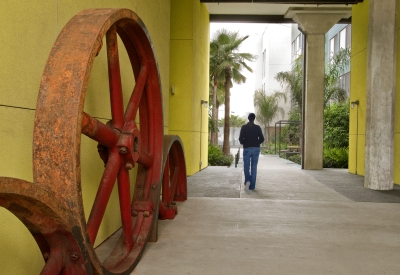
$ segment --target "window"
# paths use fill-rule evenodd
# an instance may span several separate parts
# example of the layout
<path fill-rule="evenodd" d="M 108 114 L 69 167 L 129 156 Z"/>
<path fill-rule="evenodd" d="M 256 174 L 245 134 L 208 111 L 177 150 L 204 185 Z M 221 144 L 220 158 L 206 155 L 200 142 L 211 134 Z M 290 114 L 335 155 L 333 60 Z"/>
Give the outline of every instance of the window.
<path fill-rule="evenodd" d="M 329 47 L 329 54 L 330 60 L 340 49 L 349 48 L 351 47 L 351 25 L 349 24 L 330 40 Z"/>
<path fill-rule="evenodd" d="M 300 33 L 292 43 L 292 61 L 293 61 L 299 57 L 303 52 L 303 35 L 301 34 Z"/>
<path fill-rule="evenodd" d="M 340 36 L 336 35 L 330 40 L 330 49 L 329 54 L 330 52 L 329 56 L 331 60 L 336 53 L 337 55 L 337 53 L 339 49 L 339 37 Z"/>
<path fill-rule="evenodd" d="M 345 75 L 340 76 L 339 81 L 339 85 L 342 89 L 346 90 L 348 98 L 349 96 L 350 98 L 350 73 L 343 74 Z"/>

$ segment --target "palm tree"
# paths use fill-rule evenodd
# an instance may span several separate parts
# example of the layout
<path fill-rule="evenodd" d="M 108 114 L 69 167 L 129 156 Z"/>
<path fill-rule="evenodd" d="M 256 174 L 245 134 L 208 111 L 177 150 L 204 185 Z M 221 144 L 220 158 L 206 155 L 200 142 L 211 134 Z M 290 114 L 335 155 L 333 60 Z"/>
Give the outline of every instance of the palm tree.
<path fill-rule="evenodd" d="M 293 64 L 293 67 L 291 71 L 278 72 L 275 77 L 275 78 L 280 84 L 282 88 L 285 93 L 290 95 L 292 106 L 294 108 L 298 107 L 300 111 L 302 108 L 302 101 L 303 79 L 303 70 L 302 65 L 303 57 L 302 55 L 296 59 Z"/>
<path fill-rule="evenodd" d="M 212 81 L 210 84 L 210 97 L 209 99 L 211 111 L 211 115 L 212 125 L 218 125 L 218 115 L 219 107 L 224 104 L 225 96 L 224 86 L 223 82 L 217 80 L 216 82 Z M 217 128 L 213 128 L 211 132 L 210 133 L 210 144 L 213 145 L 217 145 L 218 143 L 218 126 Z"/>
<path fill-rule="evenodd" d="M 236 115 L 231 114 L 229 123 L 231 127 L 240 127 L 246 124 L 246 120 Z M 219 121 L 221 126 L 222 125 L 224 125 L 225 121 L 225 119 L 224 118 Z"/>
<path fill-rule="evenodd" d="M 225 29 L 221 29 L 214 33 L 210 46 L 212 50 L 212 56 L 210 53 L 210 58 L 213 58 L 212 65 L 214 69 L 210 72 L 212 76 L 217 75 L 218 78 L 224 76 L 225 98 L 225 117 L 224 134 L 223 151 L 224 155 L 230 155 L 229 135 L 230 129 L 229 125 L 230 109 L 230 89 L 234 82 L 238 84 L 244 83 L 246 81 L 246 77 L 239 72 L 244 68 L 251 72 L 253 71 L 246 63 L 246 61 L 251 61 L 255 60 L 255 56 L 249 53 L 242 53 L 238 52 L 241 43 L 249 37 L 248 35 L 240 37 L 239 32 L 230 32 Z"/>
<path fill-rule="evenodd" d="M 211 40 L 210 47 L 210 77 L 211 91 L 210 96 L 211 108 L 211 117 L 215 125 L 219 124 L 218 123 L 217 95 L 219 91 L 223 89 L 223 84 L 225 81 L 225 77 L 219 65 L 221 62 L 221 55 L 219 54 L 220 48 L 219 44 Z M 218 137 L 218 132 L 211 132 L 211 137 L 210 141 L 211 145 L 217 145 Z"/>
<path fill-rule="evenodd" d="M 324 107 L 326 107 L 329 102 L 333 102 L 342 103 L 347 100 L 347 92 L 342 88 L 338 85 L 340 76 L 344 73 L 345 69 L 349 66 L 350 62 L 350 50 L 348 47 L 337 52 L 330 60 L 325 69 L 324 82 Z"/>
<path fill-rule="evenodd" d="M 324 108 L 330 102 L 344 102 L 347 98 L 347 92 L 337 85 L 340 77 L 349 65 L 350 61 L 350 48 L 345 49 L 342 49 L 333 56 L 328 64 L 326 65 L 324 77 Z M 294 61 L 292 71 L 278 72 L 275 78 L 281 85 L 283 91 L 289 94 L 291 98 L 293 107 L 299 107 L 298 110 L 302 110 L 302 97 L 303 75 L 303 69 L 302 67 L 303 57 L 302 55 Z"/>
<path fill-rule="evenodd" d="M 264 90 L 259 89 L 254 92 L 254 105 L 256 108 L 257 120 L 263 125 L 264 129 L 265 143 L 269 145 L 269 129 L 271 121 L 279 114 L 283 117 L 285 112 L 283 108 L 279 105 L 279 101 L 282 97 L 286 103 L 286 94 L 282 92 L 276 92 L 270 95 L 266 95 Z"/>

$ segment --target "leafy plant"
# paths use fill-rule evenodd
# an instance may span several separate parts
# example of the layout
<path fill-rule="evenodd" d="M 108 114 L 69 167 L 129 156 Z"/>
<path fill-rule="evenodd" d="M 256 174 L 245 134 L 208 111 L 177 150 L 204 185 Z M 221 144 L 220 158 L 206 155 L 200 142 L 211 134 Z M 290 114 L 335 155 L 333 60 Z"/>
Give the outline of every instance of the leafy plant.
<path fill-rule="evenodd" d="M 230 127 L 240 127 L 246 123 L 245 119 L 241 118 L 241 117 L 231 114 L 230 118 L 230 122 L 229 123 Z M 225 119 L 223 118 L 219 120 L 219 126 L 221 127 L 225 125 Z"/>
<path fill-rule="evenodd" d="M 283 92 L 289 94 L 291 99 L 292 105 L 293 107 L 301 109 L 302 105 L 303 73 L 303 69 L 302 65 L 303 57 L 302 55 L 294 61 L 291 71 L 279 72 L 276 74 L 275 78 L 280 84 L 283 90 Z"/>
<path fill-rule="evenodd" d="M 223 155 L 223 153 L 220 147 L 216 145 L 210 145 L 209 143 L 208 152 L 208 162 L 210 166 L 227 166 L 229 167 L 233 162 L 233 155 Z"/>
<path fill-rule="evenodd" d="M 333 103 L 328 106 L 324 111 L 324 146 L 328 148 L 340 148 L 342 147 L 347 148 L 349 144 L 348 145 L 349 133 L 349 102 L 345 103 Z"/>
<path fill-rule="evenodd" d="M 286 94 L 281 92 L 276 92 L 270 95 L 266 95 L 265 91 L 260 89 L 255 91 L 253 99 L 254 105 L 256 108 L 257 120 L 263 125 L 264 129 L 265 143 L 269 144 L 270 140 L 269 133 L 268 129 L 272 120 L 280 114 L 283 118 L 284 114 L 284 110 L 279 104 L 279 100 L 282 98 L 286 103 Z"/>
<path fill-rule="evenodd" d="M 298 164 L 301 164 L 301 156 L 300 154 L 296 154 L 296 155 L 291 156 L 288 158 L 289 160 Z"/>
<path fill-rule="evenodd" d="M 231 32 L 225 29 L 220 29 L 214 33 L 210 43 L 210 76 L 215 88 L 221 80 L 224 84 L 225 90 L 225 121 L 224 130 L 223 151 L 225 156 L 230 154 L 229 136 L 230 132 L 229 118 L 230 114 L 230 89 L 234 83 L 240 84 L 246 82 L 246 77 L 241 73 L 244 68 L 250 72 L 253 71 L 246 62 L 250 62 L 255 60 L 257 57 L 249 53 L 243 53 L 239 52 L 239 49 L 243 41 L 244 41 L 249 37 L 248 35 L 244 36 L 239 35 L 239 32 Z M 214 96 L 213 98 L 213 104 L 215 105 Z"/>
<path fill-rule="evenodd" d="M 214 133 L 214 132 L 218 133 L 218 126 L 209 114 L 208 125 L 208 129 L 209 133 Z"/>
<path fill-rule="evenodd" d="M 300 143 L 301 129 L 301 124 L 299 123 L 297 124 L 289 124 L 287 125 L 283 128 L 281 138 L 284 143 L 286 143 L 290 145 L 295 145 L 293 144 L 299 145 Z M 295 108 L 294 110 L 289 112 L 289 121 L 301 121 L 301 114 L 299 109 Z"/>
<path fill-rule="evenodd" d="M 324 148 L 324 152 L 323 165 L 324 168 L 347 168 L 348 166 L 348 148 L 342 148 L 344 147 L 340 148 Z"/>
<path fill-rule="evenodd" d="M 347 98 L 347 92 L 338 85 L 339 79 L 348 67 L 350 63 L 350 48 L 340 50 L 331 58 L 329 63 L 325 66 L 324 83 L 324 107 L 333 102 L 344 102 Z M 303 57 L 301 54 L 294 62 L 291 71 L 278 72 L 275 77 L 275 78 L 280 84 L 284 92 L 289 93 L 293 106 L 301 109 L 302 105 L 303 67 L 302 69 Z"/>

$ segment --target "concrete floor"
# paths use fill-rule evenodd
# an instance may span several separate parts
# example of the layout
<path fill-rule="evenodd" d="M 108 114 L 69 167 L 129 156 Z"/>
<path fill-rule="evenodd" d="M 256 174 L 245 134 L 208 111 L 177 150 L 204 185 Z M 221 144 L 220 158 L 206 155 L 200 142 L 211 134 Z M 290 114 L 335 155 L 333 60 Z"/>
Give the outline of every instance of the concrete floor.
<path fill-rule="evenodd" d="M 242 168 L 209 167 L 188 178 L 189 200 L 178 204 L 179 214 L 174 220 L 159 221 L 159 239 L 157 243 L 149 243 L 140 262 L 132 274 L 222 275 L 265 274 L 281 275 L 296 274 L 318 275 L 325 274 L 372 274 L 400 274 L 400 190 L 381 192 L 368 190 L 362 187 L 363 177 L 348 174 L 347 170 L 333 169 L 325 169 L 321 171 L 302 171 L 300 166 L 274 156 L 260 156 L 256 191 L 243 191 Z"/>

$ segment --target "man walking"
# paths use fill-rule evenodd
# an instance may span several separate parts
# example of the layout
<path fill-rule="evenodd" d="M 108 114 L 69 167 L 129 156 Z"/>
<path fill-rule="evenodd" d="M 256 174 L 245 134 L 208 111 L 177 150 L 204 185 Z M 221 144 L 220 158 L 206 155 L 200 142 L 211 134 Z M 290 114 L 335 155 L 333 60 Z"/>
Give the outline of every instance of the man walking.
<path fill-rule="evenodd" d="M 255 117 L 255 113 L 249 113 L 248 118 L 249 122 L 241 127 L 239 139 L 240 142 L 243 146 L 243 160 L 244 166 L 245 184 L 245 190 L 254 190 L 256 184 L 257 168 L 258 160 L 260 152 L 260 144 L 262 144 L 264 140 L 264 137 L 262 133 L 261 128 L 259 125 L 254 124 Z"/>

